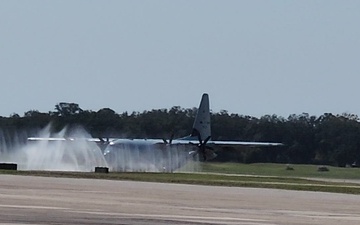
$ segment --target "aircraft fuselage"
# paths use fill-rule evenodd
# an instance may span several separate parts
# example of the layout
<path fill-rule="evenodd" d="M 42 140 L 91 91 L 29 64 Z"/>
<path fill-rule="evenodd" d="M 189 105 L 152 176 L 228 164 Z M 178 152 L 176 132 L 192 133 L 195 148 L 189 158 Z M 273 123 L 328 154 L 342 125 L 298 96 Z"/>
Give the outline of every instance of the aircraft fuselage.
<path fill-rule="evenodd" d="M 191 147 L 183 145 L 172 144 L 172 145 L 156 142 L 150 139 L 120 139 L 110 143 L 104 151 L 104 156 L 110 169 L 114 171 L 136 171 L 140 172 L 144 171 L 163 172 L 171 172 L 185 165 L 188 161 L 194 157 L 195 151 L 192 151 Z"/>

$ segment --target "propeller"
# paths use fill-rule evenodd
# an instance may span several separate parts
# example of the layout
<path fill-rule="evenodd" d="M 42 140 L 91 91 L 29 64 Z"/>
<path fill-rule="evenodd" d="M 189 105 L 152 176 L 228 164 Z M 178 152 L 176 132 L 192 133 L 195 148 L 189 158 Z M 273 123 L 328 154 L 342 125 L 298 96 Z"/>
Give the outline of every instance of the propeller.
<path fill-rule="evenodd" d="M 110 143 L 109 137 L 108 137 L 105 139 L 101 137 L 98 137 L 99 141 L 98 146 L 100 147 L 101 151 L 104 151 L 106 148 Z"/>
<path fill-rule="evenodd" d="M 174 137 L 174 132 L 173 132 L 170 137 L 169 141 L 168 141 L 164 138 L 162 139 L 164 143 L 164 144 L 168 144 L 171 145 L 172 143 L 172 141 Z"/>
<path fill-rule="evenodd" d="M 213 148 L 206 145 L 207 143 L 211 138 L 211 136 L 209 136 L 204 140 L 202 140 L 200 133 L 197 133 L 197 135 L 199 143 L 197 144 L 192 143 L 198 147 L 197 155 L 198 154 L 199 154 L 201 158 L 201 160 L 205 161 L 209 159 L 214 158 L 214 150 Z M 211 157 L 208 157 L 209 156 Z"/>
<path fill-rule="evenodd" d="M 199 141 L 198 143 L 194 143 L 190 142 L 190 144 L 197 146 L 198 150 L 194 152 L 190 153 L 193 155 L 194 153 L 194 155 L 198 154 L 200 156 L 200 160 L 203 161 L 209 160 L 215 157 L 216 157 L 216 155 L 213 148 L 209 146 L 207 146 L 208 141 L 211 139 L 211 136 L 209 136 L 204 140 L 203 141 L 201 135 L 195 128 L 193 132 L 193 136 L 197 136 Z M 167 140 L 164 138 L 162 139 L 164 144 L 169 145 L 171 145 L 174 137 L 174 133 L 173 131 L 169 140 Z"/>
<path fill-rule="evenodd" d="M 99 137 L 100 143 L 103 144 L 109 144 L 110 142 L 108 136 L 105 141 L 104 138 L 100 137 Z"/>

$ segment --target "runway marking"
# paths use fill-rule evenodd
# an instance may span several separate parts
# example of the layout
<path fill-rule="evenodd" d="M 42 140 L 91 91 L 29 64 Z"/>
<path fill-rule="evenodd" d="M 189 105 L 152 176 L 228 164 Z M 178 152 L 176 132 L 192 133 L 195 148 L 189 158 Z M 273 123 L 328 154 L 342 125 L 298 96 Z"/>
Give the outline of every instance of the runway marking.
<path fill-rule="evenodd" d="M 75 210 L 71 208 L 48 206 L 22 205 L 6 205 L 0 204 L 0 208 L 7 208 L 30 209 L 36 209 L 61 210 L 66 212 L 83 214 L 104 215 L 112 216 L 133 217 L 131 218 L 138 217 L 160 219 L 187 220 L 185 221 L 200 222 L 209 221 L 213 222 L 217 221 L 230 222 L 247 222 L 253 224 L 263 224 L 270 225 L 269 220 L 261 219 L 242 218 L 226 217 L 219 217 L 197 216 L 176 215 L 154 214 L 138 214 L 109 212 L 97 211 Z M 317 218 L 321 219 L 328 218 L 341 220 L 354 221 L 360 221 L 360 216 L 353 214 L 333 214 L 325 212 L 302 211 L 280 210 L 269 210 L 268 213 L 282 213 L 287 214 L 291 216 L 298 217 Z M 199 208 L 183 207 L 190 209 L 197 209 Z M 6 224 L 0 223 L 0 225 L 4 225 Z M 219 211 L 224 211 L 220 209 Z M 206 210 L 205 208 L 202 210 Z M 263 211 L 263 213 L 267 211 Z"/>
<path fill-rule="evenodd" d="M 268 223 L 262 223 L 269 220 L 254 219 L 246 218 L 222 217 L 217 217 L 195 216 L 169 215 L 159 214 L 141 214 L 121 213 L 111 212 L 93 211 L 75 210 L 71 208 L 59 207 L 46 206 L 24 205 L 6 205 L 0 204 L 0 208 L 7 208 L 30 209 L 42 209 L 57 210 L 61 210 L 65 212 L 84 214 L 101 215 L 115 216 L 130 217 L 130 218 L 139 217 L 148 218 L 165 219 L 184 220 L 189 221 L 200 222 L 209 221 L 213 222 L 217 221 L 238 222 L 247 222 L 247 224 L 260 225 L 272 225 Z M 6 225 L 1 223 L 0 223 L 0 225 Z"/>
<path fill-rule="evenodd" d="M 33 223 L 35 224 L 29 223 L 25 223 L 27 224 L 21 223 L 0 223 L 0 225 L 40 225 L 37 223 Z"/>
<path fill-rule="evenodd" d="M 228 224 L 233 224 L 244 223 L 254 225 L 274 225 L 270 220 L 262 219 L 241 218 L 227 217 L 190 216 L 175 215 L 153 214 L 138 214 L 107 212 L 93 211 L 71 210 L 66 211 L 72 213 L 86 214 L 101 215 L 116 216 L 134 218 L 138 217 L 147 218 L 160 219 L 164 220 L 169 219 L 181 221 L 194 222 L 202 222 L 217 223 L 221 224 L 225 222 Z M 271 213 L 281 212 L 291 215 L 289 216 L 300 217 L 315 218 L 324 219 L 328 218 L 335 219 L 350 221 L 360 221 L 360 216 L 353 214 L 332 214 L 320 212 L 294 211 L 289 211 L 285 210 L 275 211 L 270 210 Z"/>
<path fill-rule="evenodd" d="M 311 218 L 316 219 L 314 218 L 321 219 L 333 219 L 349 221 L 360 221 L 360 216 L 356 214 L 335 213 L 324 212 L 314 211 L 301 211 L 283 210 L 279 210 L 276 212 L 278 212 L 289 215 L 295 217 L 300 217 Z"/>
<path fill-rule="evenodd" d="M 281 213 L 286 214 L 292 216 L 300 217 L 317 218 L 323 219 L 324 218 L 340 219 L 347 220 L 356 221 L 360 221 L 360 216 L 356 214 L 337 213 L 337 214 L 325 212 L 313 211 L 305 211 L 283 210 L 263 210 L 262 209 L 261 214 L 266 214 L 264 213 L 271 214 Z M 248 212 L 252 210 L 244 209 L 245 210 L 237 209 L 228 209 L 206 208 L 184 207 L 180 207 L 180 209 L 185 209 L 203 211 L 227 212 L 231 211 L 240 213 L 241 212 L 250 213 Z M 256 210 L 255 210 L 251 212 L 254 215 L 260 211 Z"/>
<path fill-rule="evenodd" d="M 166 219 L 182 219 L 203 220 L 212 220 L 231 221 L 250 222 L 266 222 L 269 220 L 257 219 L 244 218 L 224 217 L 218 217 L 198 216 L 174 215 L 154 214 L 139 214 L 133 213 L 135 214 L 127 213 L 106 212 L 94 211 L 93 211 L 71 210 L 67 211 L 67 212 L 83 214 L 107 215 L 112 216 L 133 217 L 143 217 L 150 218 L 148 217 L 159 219 L 159 218 Z"/>
<path fill-rule="evenodd" d="M 44 209 L 61 210 L 70 210 L 71 208 L 56 207 L 48 206 L 42 206 L 26 205 L 0 205 L 0 208 L 15 208 L 32 209 Z"/>

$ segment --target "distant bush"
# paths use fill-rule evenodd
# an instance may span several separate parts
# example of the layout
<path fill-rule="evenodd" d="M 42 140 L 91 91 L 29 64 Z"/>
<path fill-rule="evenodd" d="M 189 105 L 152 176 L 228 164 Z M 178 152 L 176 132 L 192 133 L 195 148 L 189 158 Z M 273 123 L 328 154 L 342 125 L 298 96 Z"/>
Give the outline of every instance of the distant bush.
<path fill-rule="evenodd" d="M 323 172 L 329 171 L 329 169 L 325 166 L 319 166 L 318 169 L 318 171 Z"/>
<path fill-rule="evenodd" d="M 291 165 L 287 164 L 286 166 L 286 170 L 294 170 L 294 169 Z"/>

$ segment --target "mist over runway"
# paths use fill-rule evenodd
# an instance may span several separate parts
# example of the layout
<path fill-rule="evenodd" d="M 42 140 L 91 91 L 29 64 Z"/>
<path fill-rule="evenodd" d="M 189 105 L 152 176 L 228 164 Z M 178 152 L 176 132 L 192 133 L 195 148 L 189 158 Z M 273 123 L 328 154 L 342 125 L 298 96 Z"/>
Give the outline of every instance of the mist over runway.
<path fill-rule="evenodd" d="M 70 171 L 87 172 L 94 171 L 95 167 L 108 167 L 110 171 L 143 172 L 171 172 L 180 170 L 191 172 L 198 171 L 198 157 L 189 157 L 188 149 L 183 146 L 179 146 L 155 145 L 151 143 L 140 145 L 135 143 L 130 139 L 123 139 L 130 143 L 115 146 L 108 143 L 102 143 L 100 139 L 92 137 L 82 126 L 66 127 L 58 132 L 52 132 L 51 124 L 40 130 L 32 133 L 33 137 L 29 138 L 26 132 L 16 131 L 12 138 L 7 138 L 8 135 L 0 129 L 0 162 L 9 163 L 16 163 L 19 170 L 63 171 Z M 189 161 L 194 162 L 183 168 Z"/>
<path fill-rule="evenodd" d="M 224 187 L 140 182 L 82 179 L 38 177 L 26 176 L 0 175 L 0 224 L 138 224 L 250 224 L 254 225 L 289 224 L 317 224 L 340 225 L 359 224 L 360 196 L 355 195 L 270 189 Z"/>

